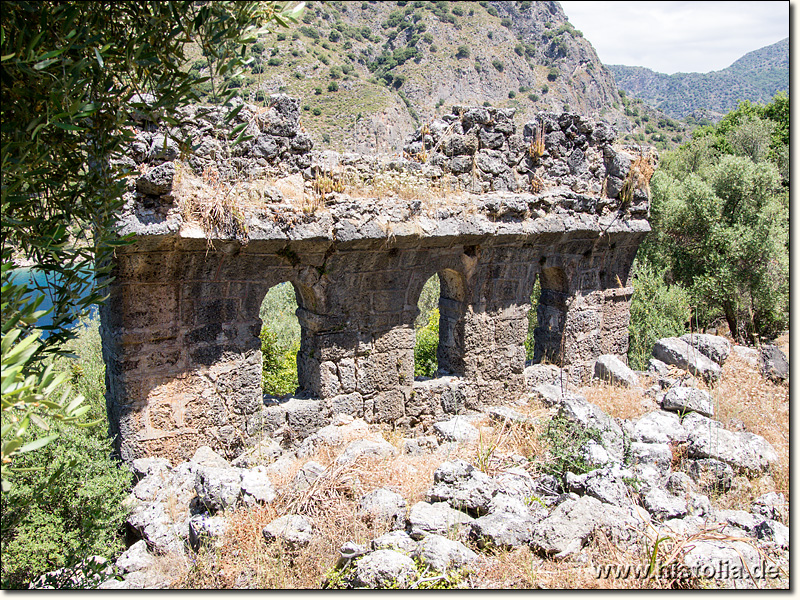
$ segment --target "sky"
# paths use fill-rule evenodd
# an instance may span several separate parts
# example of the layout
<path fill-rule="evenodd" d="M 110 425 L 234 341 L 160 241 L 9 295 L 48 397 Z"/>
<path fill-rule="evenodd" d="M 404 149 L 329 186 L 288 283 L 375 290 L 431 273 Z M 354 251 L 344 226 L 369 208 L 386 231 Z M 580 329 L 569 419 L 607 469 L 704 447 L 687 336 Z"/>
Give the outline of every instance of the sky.
<path fill-rule="evenodd" d="M 577 1 L 561 0 L 561 4 L 571 24 L 582 32 L 594 47 L 602 63 L 646 67 L 658 72 L 669 74 L 680 72 L 706 72 L 724 69 L 746 53 L 775 43 L 789 36 L 789 1 Z M 796 9 L 795 2 L 791 2 L 792 10 Z"/>

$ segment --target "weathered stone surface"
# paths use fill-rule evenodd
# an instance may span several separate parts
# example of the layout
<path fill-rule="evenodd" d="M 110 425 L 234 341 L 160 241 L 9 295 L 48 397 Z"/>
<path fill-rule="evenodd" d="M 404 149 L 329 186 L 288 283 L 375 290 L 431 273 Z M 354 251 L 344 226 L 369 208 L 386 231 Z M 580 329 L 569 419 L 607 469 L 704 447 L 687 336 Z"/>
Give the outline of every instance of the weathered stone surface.
<path fill-rule="evenodd" d="M 683 555 L 683 563 L 695 573 L 700 573 L 710 579 L 714 579 L 727 587 L 738 588 L 750 588 L 755 587 L 753 582 L 749 575 L 762 566 L 760 554 L 754 546 L 748 543 L 737 541 L 697 540 Z M 724 568 L 720 569 L 721 564 Z"/>
<path fill-rule="evenodd" d="M 267 475 L 266 467 L 261 466 L 258 466 L 242 471 L 240 485 L 243 502 L 248 505 L 265 504 L 271 503 L 276 497 L 276 491 L 273 486 Z"/>
<path fill-rule="evenodd" d="M 712 361 L 720 365 L 724 364 L 731 352 L 731 345 L 729 341 L 720 336 L 704 334 L 689 333 L 679 338 L 697 349 Z"/>
<path fill-rule="evenodd" d="M 477 554 L 458 541 L 449 539 L 443 536 L 435 534 L 431 534 L 424 537 L 418 544 L 412 555 L 419 559 L 421 563 L 440 573 L 444 573 L 448 571 L 461 568 L 478 559 Z"/>
<path fill-rule="evenodd" d="M 561 374 L 561 370 L 557 365 L 543 364 L 534 364 L 525 368 L 524 373 L 525 382 L 528 389 L 533 390 L 538 386 L 544 384 L 557 384 Z"/>
<path fill-rule="evenodd" d="M 398 453 L 397 449 L 382 438 L 379 440 L 372 440 L 368 439 L 360 440 L 355 440 L 348 445 L 342 453 L 336 459 L 336 464 L 343 464 L 351 462 L 362 456 L 373 458 L 382 459 L 393 457 Z"/>
<path fill-rule="evenodd" d="M 301 491 L 308 489 L 314 482 L 326 472 L 326 467 L 315 461 L 307 461 L 297 473 L 293 481 L 293 485 L 296 490 Z"/>
<path fill-rule="evenodd" d="M 407 455 L 416 456 L 434 452 L 439 446 L 438 439 L 434 436 L 424 436 L 417 438 L 403 439 L 402 453 Z"/>
<path fill-rule="evenodd" d="M 200 503 L 211 511 L 222 510 L 230 506 L 234 506 L 238 500 L 242 490 L 242 471 L 236 468 L 206 467 L 201 466 L 197 468 L 195 487 Z"/>
<path fill-rule="evenodd" d="M 706 392 L 692 387 L 673 387 L 667 391 L 662 400 L 661 405 L 664 410 L 680 413 L 682 414 L 691 411 L 693 411 L 707 417 L 714 417 L 714 407 L 712 403 L 710 395 Z"/>
<path fill-rule="evenodd" d="M 189 543 L 193 550 L 198 551 L 202 545 L 210 545 L 216 547 L 220 546 L 222 541 L 221 539 L 227 528 L 227 521 L 221 516 L 212 516 L 205 514 L 198 514 L 191 517 L 189 521 Z"/>
<path fill-rule="evenodd" d="M 546 510 L 532 512 L 528 510 L 522 511 L 519 506 L 515 509 L 498 511 L 480 517 L 471 523 L 469 534 L 481 548 L 490 548 L 508 549 L 523 546 L 531 541 L 536 524 L 546 516 Z"/>
<path fill-rule="evenodd" d="M 751 512 L 762 516 L 767 519 L 772 520 L 783 520 L 787 518 L 788 514 L 788 504 L 783 493 L 769 492 L 755 499 L 751 505 Z"/>
<path fill-rule="evenodd" d="M 466 443 L 476 441 L 480 435 L 478 429 L 471 425 L 469 421 L 461 416 L 457 416 L 447 421 L 438 422 L 434 424 L 434 429 L 439 436 L 445 441 L 449 441 Z"/>
<path fill-rule="evenodd" d="M 692 479 L 699 485 L 701 489 L 710 493 L 719 493 L 728 491 L 731 488 L 735 474 L 731 466 L 719 460 L 709 458 L 707 459 L 699 459 L 690 461 L 689 465 L 688 472 Z"/>
<path fill-rule="evenodd" d="M 405 523 L 406 507 L 406 501 L 400 494 L 384 488 L 380 488 L 363 496 L 359 502 L 358 510 L 361 515 L 372 521 L 380 523 L 387 523 L 392 528 L 402 527 Z"/>
<path fill-rule="evenodd" d="M 119 233 L 134 235 L 133 243 L 117 249 L 107 303 L 101 308 L 111 430 L 124 461 L 161 454 L 175 464 L 190 458 L 197 447 L 209 446 L 225 460 L 235 460 L 266 433 L 292 449 L 343 411 L 372 422 L 424 427 L 489 403 L 518 400 L 525 391 L 527 307 L 535 281 L 541 282 L 535 355 L 563 365 L 572 385 L 589 378 L 598 355 L 626 355 L 631 287 L 624 287 L 638 245 L 648 231 L 646 194 L 639 189 L 629 204 L 603 189 L 605 180 L 621 182 L 635 150 L 611 148 L 613 129 L 580 116 L 543 113 L 519 135 L 509 111 L 479 106 L 439 119 L 409 141 L 409 152 L 432 151 L 427 164 L 394 156 L 365 156 L 313 150 L 310 136 L 300 128 L 299 100 L 275 94 L 266 111 L 245 104 L 228 120 L 229 108 L 211 107 L 201 116 L 197 105 L 183 108 L 178 128 L 152 115 L 138 122 L 130 152 L 138 180 L 132 180 L 119 217 Z M 268 288 L 290 280 L 296 291 L 302 342 L 298 354 L 298 388 L 296 396 L 263 402 L 259 307 Z M 421 390 L 413 376 L 414 322 L 421 285 L 434 273 L 441 279 L 439 369 L 457 381 Z M 223 186 L 231 198 L 261 197 L 256 211 L 245 201 L 242 215 L 220 205 L 214 225 L 201 225 L 182 208 L 189 196 L 213 198 Z M 350 197 L 347 192 L 329 192 L 323 210 L 309 211 L 294 198 L 307 197 L 319 175 L 336 182 L 354 181 L 372 197 Z M 444 204 L 379 192 L 378 181 L 391 188 L 398 180 L 414 187 L 451 186 L 456 193 Z M 534 165 L 527 149 L 540 124 L 546 130 L 544 155 Z M 176 141 L 191 137 L 198 150 L 179 165 Z M 223 144 L 238 126 L 253 137 L 233 147 Z M 182 186 L 171 186 L 170 171 L 180 166 Z M 529 370 L 529 386 L 550 368 Z M 542 192 L 530 193 L 532 182 L 545 184 Z M 236 466 L 255 466 L 243 458 Z"/>
<path fill-rule="evenodd" d="M 683 498 L 673 495 L 662 489 L 658 488 L 652 488 L 645 493 L 642 497 L 642 504 L 648 511 L 653 516 L 663 521 L 666 520 L 684 517 L 688 511 L 686 502 Z"/>
<path fill-rule="evenodd" d="M 779 382 L 786 381 L 789 377 L 789 364 L 785 355 L 777 346 L 764 344 L 760 349 L 759 354 L 759 367 L 763 376 L 775 382 Z"/>
<path fill-rule="evenodd" d="M 386 549 L 396 550 L 405 554 L 410 554 L 417 546 L 417 542 L 404 531 L 400 530 L 396 530 L 387 533 L 373 540 L 371 545 L 373 550 Z"/>
<path fill-rule="evenodd" d="M 637 375 L 623 362 L 616 356 L 608 354 L 598 357 L 594 366 L 594 376 L 603 381 L 616 385 L 627 387 L 636 387 L 639 383 Z"/>
<path fill-rule="evenodd" d="M 115 563 L 116 567 L 123 573 L 129 573 L 148 568 L 155 562 L 155 558 L 148 552 L 146 540 L 139 540 L 131 546 L 116 559 Z"/>
<path fill-rule="evenodd" d="M 686 441 L 688 434 L 685 429 L 681 426 L 680 419 L 676 414 L 662 411 L 654 411 L 640 418 L 634 425 L 632 435 L 633 441 L 638 441 L 648 443 L 658 443 L 681 442 Z"/>
<path fill-rule="evenodd" d="M 427 503 L 421 501 L 412 506 L 408 516 L 409 531 L 412 538 L 419 539 L 430 533 L 442 535 L 448 535 L 451 531 L 459 529 L 462 525 L 467 525 L 474 520 L 465 513 L 454 509 L 446 502 Z"/>
<path fill-rule="evenodd" d="M 306 545 L 311 542 L 313 531 L 313 523 L 305 517 L 300 515 L 285 515 L 274 520 L 264 527 L 262 534 L 267 542 L 279 540 L 284 542 L 293 548 L 298 548 Z"/>
<path fill-rule="evenodd" d="M 381 549 L 370 553 L 357 561 L 353 578 L 353 587 L 360 588 L 378 589 L 389 588 L 406 588 L 415 580 L 416 568 L 413 560 L 409 557 L 396 551 L 388 549 Z"/>
<path fill-rule="evenodd" d="M 497 484 L 487 475 L 462 460 L 443 463 L 434 473 L 434 485 L 427 493 L 430 502 L 448 502 L 451 507 L 476 515 L 487 514 L 492 496 L 497 488 Z"/>
<path fill-rule="evenodd" d="M 674 365 L 695 375 L 701 376 L 708 381 L 715 381 L 720 375 L 720 366 L 704 355 L 698 349 L 691 346 L 685 341 L 679 338 L 662 338 L 655 343 L 653 351 L 653 357 L 669 365 Z"/>
<path fill-rule="evenodd" d="M 755 535 L 760 539 L 766 540 L 774 543 L 779 547 L 785 549 L 789 549 L 790 532 L 789 528 L 775 520 L 765 520 L 755 526 L 754 531 Z"/>
<path fill-rule="evenodd" d="M 536 525 L 530 545 L 533 550 L 549 555 L 558 554 L 566 554 L 576 552 L 585 544 L 589 537 L 596 529 L 601 528 L 613 539 L 624 540 L 630 539 L 635 529 L 643 524 L 641 518 L 634 513 L 611 505 L 605 504 L 594 498 L 584 496 L 577 499 L 568 499 L 557 506 L 550 515 Z"/>
<path fill-rule="evenodd" d="M 597 406 L 579 397 L 564 397 L 558 414 L 579 424 L 585 428 L 598 431 L 600 436 L 600 442 L 612 461 L 622 462 L 624 448 L 623 433 L 619 425 L 608 415 Z"/>
<path fill-rule="evenodd" d="M 690 458 L 713 458 L 727 463 L 736 469 L 741 469 L 756 472 L 765 470 L 778 461 L 778 456 L 771 444 L 762 437 L 748 432 L 733 432 L 725 430 L 721 423 L 702 416 L 697 413 L 691 413 L 683 418 L 682 424 L 688 432 L 688 450 Z"/>

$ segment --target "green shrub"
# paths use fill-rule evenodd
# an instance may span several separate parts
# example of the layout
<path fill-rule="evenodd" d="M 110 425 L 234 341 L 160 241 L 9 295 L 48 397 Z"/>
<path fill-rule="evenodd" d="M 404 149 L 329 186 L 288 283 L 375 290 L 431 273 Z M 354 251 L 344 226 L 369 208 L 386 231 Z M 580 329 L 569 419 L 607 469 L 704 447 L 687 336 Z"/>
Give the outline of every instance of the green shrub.
<path fill-rule="evenodd" d="M 521 44 L 517 44 L 514 49 L 515 53 L 520 56 L 523 56 L 525 49 L 523 45 Z"/>
<path fill-rule="evenodd" d="M 492 60 L 492 64 L 494 67 L 498 72 L 502 72 L 504 70 L 504 66 L 502 62 L 499 59 L 495 58 Z"/>
<path fill-rule="evenodd" d="M 531 308 L 529 309 L 527 317 L 528 321 L 528 328 L 525 342 L 526 356 L 526 360 L 533 360 L 534 356 L 535 341 L 534 336 L 534 331 L 538 324 L 538 319 L 537 310 L 541 293 L 541 286 L 538 276 L 537 278 L 530 297 L 530 302 Z"/>
<path fill-rule="evenodd" d="M 279 66 L 282 64 L 282 60 L 280 58 L 276 57 L 271 57 L 266 63 L 270 66 Z"/>
<path fill-rule="evenodd" d="M 434 376 L 438 368 L 437 352 L 439 340 L 439 310 L 436 308 L 430 311 L 427 325 L 417 330 L 416 335 L 416 343 L 414 349 L 414 357 L 415 361 L 414 372 L 415 377 L 420 376 L 430 377 Z"/>
<path fill-rule="evenodd" d="M 332 81 L 328 84 L 327 88 L 329 92 L 337 92 L 339 89 L 338 83 L 336 81 Z"/>
<path fill-rule="evenodd" d="M 557 68 L 553 67 L 549 70 L 547 77 L 549 81 L 554 81 L 558 78 L 559 74 L 559 72 Z"/>
<path fill-rule="evenodd" d="M 532 93 L 528 95 L 528 99 L 533 102 L 538 102 L 539 100 L 540 99 L 538 95 L 534 93 Z"/>
<path fill-rule="evenodd" d="M 677 284 L 670 286 L 664 282 L 664 269 L 658 269 L 637 258 L 634 264 L 634 291 L 631 304 L 631 317 L 629 329 L 629 346 L 628 357 L 631 368 L 638 370 L 646 370 L 654 344 L 660 338 L 678 336 L 685 332 L 685 326 L 691 315 L 689 293 Z"/>
<path fill-rule="evenodd" d="M 457 50 L 456 57 L 456 58 L 461 59 L 469 58 L 470 56 L 470 52 L 469 48 L 465 45 L 459 45 Z"/>
<path fill-rule="evenodd" d="M 487 12 L 491 15 L 496 17 L 498 16 L 498 12 L 496 8 L 494 6 L 490 6 L 487 8 Z"/>
<path fill-rule="evenodd" d="M 560 478 L 567 472 L 579 475 L 590 471 L 594 468 L 587 464 L 583 456 L 583 448 L 591 439 L 599 443 L 600 435 L 596 430 L 587 428 L 562 416 L 558 415 L 550 420 L 540 437 L 545 441 L 548 447 L 549 459 L 543 467 L 544 472 Z"/>
<path fill-rule="evenodd" d="M 508 93 L 508 97 L 509 99 L 513 99 L 516 97 L 516 93 L 514 90 L 510 90 Z"/>
<path fill-rule="evenodd" d="M 72 425 L 59 425 L 60 438 L 42 449 L 20 455 L 15 461 L 15 468 L 24 469 L 44 465 L 43 469 L 17 473 L 11 491 L 1 494 L 2 532 L 0 536 L 2 556 L 2 588 L 23 587 L 43 573 L 75 564 L 94 553 L 111 559 L 124 548 L 123 524 L 128 512 L 122 504 L 130 490 L 132 476 L 128 468 L 111 459 L 112 445 L 106 434 L 107 423 L 103 422 L 92 427 L 82 428 Z M 95 359 L 81 360 L 84 371 L 79 377 L 93 396 L 97 389 L 95 373 L 100 372 Z M 101 406 L 94 406 L 95 412 L 104 411 Z"/>
<path fill-rule="evenodd" d="M 513 25 L 511 19 L 506 17 L 501 20 L 501 25 L 504 27 L 509 28 Z"/>

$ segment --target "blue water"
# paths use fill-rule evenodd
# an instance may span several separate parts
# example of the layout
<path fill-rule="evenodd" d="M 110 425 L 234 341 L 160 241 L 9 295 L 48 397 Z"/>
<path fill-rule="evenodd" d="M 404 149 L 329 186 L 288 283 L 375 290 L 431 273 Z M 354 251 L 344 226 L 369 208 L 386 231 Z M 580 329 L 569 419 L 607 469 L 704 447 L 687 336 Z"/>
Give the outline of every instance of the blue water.
<path fill-rule="evenodd" d="M 45 288 L 44 299 L 37 309 L 39 311 L 47 311 L 47 313 L 36 322 L 36 328 L 42 328 L 52 326 L 53 322 L 53 317 L 52 312 L 53 304 L 52 297 L 46 291 L 48 285 L 48 279 L 45 273 L 39 270 L 24 267 L 12 269 L 11 280 L 13 283 L 25 285 L 32 290 L 31 299 L 40 294 L 36 286 Z M 94 318 L 97 313 L 97 305 L 92 305 L 90 312 L 89 317 Z M 82 298 L 88 295 L 89 290 L 83 290 Z M 50 332 L 44 331 L 42 337 L 47 337 Z M 77 319 L 72 324 L 72 326 L 79 324 Z"/>

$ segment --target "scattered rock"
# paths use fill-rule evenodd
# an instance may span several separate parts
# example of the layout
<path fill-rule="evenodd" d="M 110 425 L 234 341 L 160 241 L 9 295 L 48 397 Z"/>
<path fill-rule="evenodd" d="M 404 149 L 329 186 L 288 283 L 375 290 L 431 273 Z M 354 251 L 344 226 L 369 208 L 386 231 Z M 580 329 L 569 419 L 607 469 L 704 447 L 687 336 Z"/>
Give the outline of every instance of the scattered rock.
<path fill-rule="evenodd" d="M 326 469 L 323 465 L 314 461 L 308 461 L 302 466 L 293 479 L 293 487 L 298 491 L 303 491 L 307 489 L 320 477 L 325 473 Z"/>
<path fill-rule="evenodd" d="M 714 408 L 709 394 L 705 391 L 690 387 L 672 387 L 664 396 L 661 405 L 664 410 L 682 413 L 693 411 L 707 417 L 712 417 L 714 414 Z"/>
<path fill-rule="evenodd" d="M 697 413 L 690 413 L 682 419 L 682 424 L 689 434 L 688 439 L 689 445 L 688 452 L 690 458 L 713 458 L 727 463 L 737 469 L 752 471 L 764 471 L 779 460 L 773 447 L 763 437 L 747 432 L 731 432 L 724 429 L 721 423 L 712 420 Z"/>
<path fill-rule="evenodd" d="M 463 512 L 454 509 L 446 502 L 429 503 L 421 501 L 412 506 L 408 516 L 409 533 L 412 538 L 419 539 L 430 533 L 442 535 L 447 535 L 452 531 L 464 525 L 468 525 L 474 520 Z"/>
<path fill-rule="evenodd" d="M 559 410 L 559 415 L 579 424 L 589 430 L 595 430 L 599 432 L 600 442 L 614 462 L 622 462 L 624 448 L 623 433 L 618 424 L 608 415 L 598 407 L 582 398 L 565 396 Z"/>
<path fill-rule="evenodd" d="M 148 568 L 155 562 L 155 558 L 148 551 L 146 540 L 139 540 L 131 546 L 116 559 L 115 563 L 116 567 L 123 573 L 130 573 Z"/>
<path fill-rule="evenodd" d="M 378 440 L 363 439 L 355 440 L 350 443 L 336 460 L 336 464 L 345 464 L 353 461 L 362 456 L 381 459 L 393 457 L 398 453 L 397 449 L 382 438 Z"/>
<path fill-rule="evenodd" d="M 447 421 L 438 422 L 434 424 L 434 429 L 439 437 L 444 440 L 463 443 L 467 443 L 475 441 L 479 438 L 479 431 L 462 416 L 456 416 Z"/>
<path fill-rule="evenodd" d="M 674 365 L 691 373 L 702 377 L 708 381 L 713 381 L 718 378 L 721 370 L 719 365 L 707 357 L 682 339 L 674 338 L 662 338 L 655 343 L 653 351 L 653 357 L 669 365 Z"/>
<path fill-rule="evenodd" d="M 396 551 L 388 549 L 381 549 L 370 553 L 359 559 L 356 563 L 352 581 L 352 585 L 357 588 L 381 589 L 386 588 L 406 588 L 416 580 L 416 567 L 414 561 L 409 557 Z"/>
<path fill-rule="evenodd" d="M 557 365 L 543 364 L 540 363 L 529 366 L 524 369 L 524 376 L 527 388 L 532 391 L 538 386 L 544 384 L 555 384 L 559 379 L 561 375 L 561 370 Z"/>
<path fill-rule="evenodd" d="M 770 492 L 756 498 L 751 505 L 751 512 L 762 516 L 767 519 L 774 520 L 784 520 L 788 515 L 788 505 L 783 494 L 774 492 Z"/>
<path fill-rule="evenodd" d="M 681 424 L 678 416 L 673 413 L 661 411 L 654 411 L 642 417 L 636 422 L 632 432 L 632 437 L 633 441 L 649 443 L 658 443 L 681 442 L 686 441 L 688 434 Z"/>
<path fill-rule="evenodd" d="M 764 377 L 774 382 L 779 383 L 788 380 L 789 376 L 789 364 L 785 354 L 776 345 L 762 345 L 759 354 L 759 367 L 761 372 Z"/>
<path fill-rule="evenodd" d="M 756 349 L 744 346 L 734 345 L 731 351 L 748 363 L 753 366 L 758 366 L 759 360 L 759 353 Z"/>
<path fill-rule="evenodd" d="M 405 522 L 406 508 L 406 501 L 401 495 L 385 488 L 380 488 L 363 496 L 359 503 L 358 512 L 372 522 L 387 523 L 393 529 L 403 526 Z"/>
<path fill-rule="evenodd" d="M 669 445 L 664 443 L 652 443 L 652 444 L 637 442 L 630 444 L 630 465 L 647 464 L 654 466 L 661 474 L 665 475 L 670 472 L 673 455 Z"/>
<path fill-rule="evenodd" d="M 202 545 L 209 545 L 213 547 L 218 547 L 221 543 L 221 539 L 227 528 L 227 520 L 220 516 L 212 516 L 205 514 L 198 514 L 192 516 L 189 522 L 189 543 L 193 550 L 198 551 Z"/>
<path fill-rule="evenodd" d="M 564 555 L 578 551 L 596 529 L 601 528 L 612 540 L 623 541 L 630 540 L 633 534 L 645 521 L 644 516 L 601 502 L 594 498 L 584 496 L 576 499 L 570 498 L 559 504 L 548 517 L 539 522 L 535 527 L 530 545 L 533 550 L 549 555 Z"/>
<path fill-rule="evenodd" d="M 434 473 L 434 485 L 428 492 L 428 499 L 432 502 L 446 501 L 454 508 L 476 515 L 486 514 L 492 497 L 497 488 L 496 484 L 489 476 L 462 460 L 443 463 Z"/>
<path fill-rule="evenodd" d="M 610 354 L 599 356 L 594 365 L 594 376 L 603 381 L 616 385 L 627 387 L 636 387 L 640 384 L 637 375 L 621 360 L 617 356 Z"/>
<path fill-rule="evenodd" d="M 698 349 L 701 353 L 714 362 L 722 366 L 731 352 L 731 345 L 729 341 L 722 337 L 713 335 L 690 333 L 679 337 L 691 346 Z"/>
<path fill-rule="evenodd" d="M 417 547 L 417 542 L 408 535 L 405 531 L 396 530 L 385 534 L 373 540 L 372 545 L 372 550 L 387 549 L 392 549 L 409 555 Z"/>
<path fill-rule="evenodd" d="M 707 540 L 698 540 L 693 542 L 684 554 L 683 559 L 684 564 L 694 573 L 700 573 L 703 577 L 716 580 L 723 585 L 736 588 L 753 587 L 753 583 L 748 573 L 755 573 L 754 569 L 761 567 L 761 558 L 759 553 L 751 544 L 739 541 Z"/>
<path fill-rule="evenodd" d="M 478 558 L 477 554 L 468 548 L 463 543 L 435 534 L 431 534 L 424 537 L 418 544 L 412 555 L 419 559 L 421 563 L 440 573 L 444 573 L 450 570 L 460 569 Z"/>
<path fill-rule="evenodd" d="M 276 491 L 267 476 L 267 472 L 265 466 L 257 466 L 250 469 L 246 469 L 241 472 L 241 492 L 243 502 L 248 505 L 261 504 L 270 504 L 276 497 Z"/>
<path fill-rule="evenodd" d="M 274 520 L 264 527 L 262 534 L 267 542 L 281 540 L 285 542 L 292 548 L 298 548 L 306 545 L 311 542 L 312 536 L 313 524 L 304 516 L 291 514 L 283 516 Z"/>
<path fill-rule="evenodd" d="M 439 447 L 438 439 L 434 436 L 421 436 L 423 437 L 403 439 L 402 454 L 415 456 L 432 453 Z"/>
<path fill-rule="evenodd" d="M 225 467 L 199 466 L 196 471 L 195 489 L 200 502 L 207 510 L 214 511 L 222 510 L 230 506 L 234 506 L 238 500 L 241 493 L 242 471 L 236 468 Z"/>
<path fill-rule="evenodd" d="M 789 549 L 790 532 L 789 528 L 776 520 L 766 519 L 754 527 L 754 532 L 758 539 L 762 540 L 766 540 L 774 543 L 781 548 L 785 549 Z"/>
<path fill-rule="evenodd" d="M 689 462 L 688 472 L 691 477 L 699 486 L 702 489 L 708 493 L 715 493 L 726 492 L 731 488 L 735 474 L 731 466 L 719 460 L 713 459 L 697 459 Z"/>
<path fill-rule="evenodd" d="M 673 495 L 662 489 L 656 487 L 651 489 L 642 495 L 642 505 L 655 517 L 662 521 L 672 519 L 684 517 L 688 513 L 686 501 L 682 498 Z"/>

